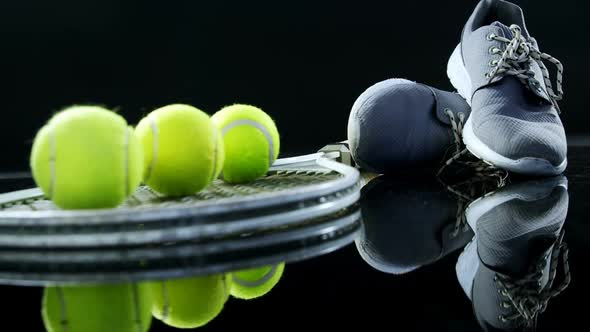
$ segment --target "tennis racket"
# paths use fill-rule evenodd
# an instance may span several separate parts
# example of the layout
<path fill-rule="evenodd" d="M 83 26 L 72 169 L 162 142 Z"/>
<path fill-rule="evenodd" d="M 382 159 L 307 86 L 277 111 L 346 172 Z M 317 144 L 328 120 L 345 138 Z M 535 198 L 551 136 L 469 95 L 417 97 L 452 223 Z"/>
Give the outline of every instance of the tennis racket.
<path fill-rule="evenodd" d="M 264 177 L 247 184 L 233 185 L 217 180 L 205 190 L 191 196 L 172 198 L 161 196 L 147 187 L 141 187 L 123 204 L 115 209 L 68 211 L 58 209 L 36 188 L 18 191 L 0 195 L 0 282 L 9 284 L 42 285 L 50 283 L 113 282 L 135 280 L 150 280 L 222 272 L 285 261 L 289 262 L 309 258 L 337 249 L 352 242 L 359 225 L 360 215 L 357 204 L 362 181 L 345 144 L 341 143 L 328 146 L 314 154 L 278 159 Z"/>

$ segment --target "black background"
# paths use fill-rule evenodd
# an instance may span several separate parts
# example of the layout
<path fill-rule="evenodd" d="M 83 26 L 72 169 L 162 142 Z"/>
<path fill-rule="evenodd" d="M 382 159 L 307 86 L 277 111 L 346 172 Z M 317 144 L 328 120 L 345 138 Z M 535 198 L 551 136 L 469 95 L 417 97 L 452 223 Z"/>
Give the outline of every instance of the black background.
<path fill-rule="evenodd" d="M 402 77 L 445 89 L 452 89 L 446 77 L 446 61 L 459 39 L 461 28 L 476 4 L 474 0 L 353 2 L 318 1 L 312 2 L 290 1 L 123 1 L 119 0 L 79 1 L 10 0 L 0 2 L 0 86 L 2 117 L 0 170 L 27 170 L 30 149 L 35 133 L 56 111 L 73 104 L 99 104 L 118 110 L 132 125 L 153 109 L 171 103 L 189 103 L 211 114 L 223 106 L 237 102 L 258 105 L 275 118 L 282 137 L 282 150 L 291 154 L 314 151 L 330 142 L 345 139 L 348 113 L 356 97 L 370 85 L 387 78 Z M 586 1 L 518 1 L 524 9 L 528 28 L 539 42 L 541 49 L 561 60 L 565 67 L 565 100 L 561 103 L 566 131 L 571 135 L 587 131 L 590 114 L 586 109 L 585 96 L 589 68 L 584 34 L 588 25 Z"/>
<path fill-rule="evenodd" d="M 113 0 L 91 1 L 10 1 L 0 1 L 0 90 L 2 115 L 0 137 L 2 152 L 0 171 L 28 170 L 28 157 L 35 132 L 57 111 L 71 104 L 100 104 L 117 110 L 133 125 L 150 110 L 171 103 L 189 103 L 211 114 L 225 105 L 237 102 L 258 105 L 274 117 L 281 133 L 283 152 L 294 153 L 314 151 L 329 142 L 345 139 L 348 113 L 355 99 L 368 86 L 390 77 L 403 77 L 445 89 L 452 89 L 446 77 L 446 61 L 459 39 L 460 30 L 477 2 L 472 0 L 434 1 L 333 2 L 169 1 L 131 1 Z M 359 257 L 353 245 L 328 256 L 287 266 L 284 278 L 270 294 L 254 302 L 230 300 L 220 317 L 201 330 L 228 331 L 255 328 L 270 330 L 323 328 L 332 330 L 358 325 L 368 330 L 408 330 L 478 331 L 469 302 L 457 284 L 454 270 L 457 254 L 448 256 L 439 263 L 406 275 L 394 276 L 376 272 Z M 537 39 L 542 50 L 561 60 L 565 67 L 565 98 L 561 105 L 566 130 L 571 136 L 587 133 L 590 114 L 586 109 L 588 48 L 585 35 L 589 21 L 586 1 L 515 1 L 523 6 L 528 28 Z M 572 298 L 582 301 L 589 288 L 584 285 L 587 224 L 583 215 L 588 193 L 579 185 L 579 195 L 572 197 L 575 230 L 568 232 L 573 239 L 572 260 L 582 263 L 571 267 L 577 277 L 568 296 L 554 299 L 543 319 L 545 330 L 572 330 L 584 320 L 585 304 L 574 305 Z M 40 315 L 41 288 L 1 287 L 3 326 L 0 330 L 43 331 Z M 154 320 L 152 332 L 168 330 Z"/>

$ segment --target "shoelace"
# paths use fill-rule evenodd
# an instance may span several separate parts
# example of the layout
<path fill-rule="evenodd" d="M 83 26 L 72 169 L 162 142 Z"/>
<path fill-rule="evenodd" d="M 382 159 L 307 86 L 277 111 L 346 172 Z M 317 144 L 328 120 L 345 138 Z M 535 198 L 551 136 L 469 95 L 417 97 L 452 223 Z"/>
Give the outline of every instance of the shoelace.
<path fill-rule="evenodd" d="M 447 160 L 443 164 L 437 173 L 437 178 L 445 187 L 450 192 L 457 196 L 457 209 L 454 228 L 450 235 L 452 237 L 456 237 L 461 232 L 465 232 L 470 229 L 465 214 L 465 210 L 470 203 L 484 193 L 491 191 L 504 186 L 506 184 L 507 172 L 496 168 L 486 163 L 469 153 L 462 140 L 462 133 L 465 120 L 465 113 L 459 112 L 457 118 L 451 110 L 447 108 L 443 112 L 449 117 L 454 141 L 454 150 L 451 157 Z M 466 180 L 449 185 L 440 176 L 449 165 L 456 164 L 474 171 L 474 175 Z"/>
<path fill-rule="evenodd" d="M 563 96 L 562 84 L 563 76 L 563 67 L 560 61 L 548 54 L 542 52 L 523 36 L 522 37 L 521 28 L 514 24 L 509 27 L 513 34 L 513 38 L 509 39 L 493 34 L 488 35 L 488 40 L 496 40 L 507 44 L 504 51 L 496 47 L 490 48 L 490 53 L 495 54 L 503 54 L 499 60 L 494 60 L 489 64 L 495 67 L 491 72 L 486 74 L 490 83 L 494 77 L 501 75 L 515 75 L 526 86 L 532 90 L 541 90 L 540 83 L 534 79 L 535 72 L 531 70 L 531 64 L 536 62 L 541 69 L 548 94 L 554 106 L 559 111 L 557 101 L 561 100 Z M 557 94 L 553 89 L 549 73 L 543 61 L 547 60 L 556 66 L 557 70 L 556 84 Z"/>
<path fill-rule="evenodd" d="M 550 268 L 548 281 L 545 287 L 541 287 L 541 280 L 546 263 L 546 257 L 541 258 L 542 262 L 538 262 L 532 272 L 523 278 L 518 280 L 512 280 L 510 277 L 497 273 L 494 279 L 498 286 L 499 292 L 509 300 L 501 304 L 505 308 L 513 308 L 515 313 L 508 316 L 499 316 L 499 319 L 504 322 L 520 319 L 524 319 L 528 327 L 535 327 L 538 315 L 546 310 L 549 300 L 563 292 L 569 285 L 571 278 L 568 259 L 569 251 L 567 244 L 563 241 L 564 231 L 562 230 L 552 252 L 550 262 Z M 554 287 L 553 283 L 555 280 L 560 254 L 562 261 L 564 273 L 564 279 L 560 285 Z"/>
<path fill-rule="evenodd" d="M 469 203 L 469 202 L 464 199 L 460 198 L 457 201 L 457 209 L 455 219 L 455 224 L 453 230 L 450 234 L 451 238 L 454 238 L 458 236 L 460 232 L 467 232 L 470 228 L 467 222 L 465 211 Z"/>
<path fill-rule="evenodd" d="M 462 133 L 465 121 L 465 113 L 459 112 L 457 118 L 455 115 L 449 108 L 444 109 L 444 113 L 449 117 L 454 141 L 454 147 L 455 151 L 452 154 L 451 158 L 447 159 L 439 169 L 437 173 L 438 178 L 448 166 L 454 164 L 471 169 L 475 172 L 475 178 L 496 178 L 498 182 L 498 187 L 504 186 L 507 175 L 507 172 L 506 172 L 486 163 L 472 155 L 465 146 L 462 140 Z M 470 179 L 475 181 L 480 182 L 476 179 Z M 467 199 L 472 199 L 468 197 L 464 197 Z"/>

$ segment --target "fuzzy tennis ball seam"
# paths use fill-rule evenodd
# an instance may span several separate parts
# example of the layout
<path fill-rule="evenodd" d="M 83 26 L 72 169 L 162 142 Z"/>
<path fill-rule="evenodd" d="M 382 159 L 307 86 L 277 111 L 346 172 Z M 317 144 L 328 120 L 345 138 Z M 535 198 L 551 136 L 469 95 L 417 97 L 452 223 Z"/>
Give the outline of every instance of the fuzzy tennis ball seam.
<path fill-rule="evenodd" d="M 247 119 L 241 119 L 232 121 L 225 125 L 220 128 L 223 137 L 227 133 L 232 129 L 239 126 L 250 126 L 255 128 L 261 132 L 265 136 L 268 146 L 269 153 L 268 163 L 269 167 L 274 163 L 275 157 L 274 159 L 275 152 L 274 143 L 270 133 L 263 125 L 255 121 Z"/>
<path fill-rule="evenodd" d="M 147 172 L 144 176 L 144 182 L 149 181 L 155 167 L 158 157 L 158 130 L 157 125 L 154 118 L 150 114 L 145 118 L 149 119 L 150 128 L 152 135 L 152 156 Z"/>
<path fill-rule="evenodd" d="M 216 175 L 219 166 L 218 164 L 219 162 L 218 157 L 219 149 L 219 145 L 222 144 L 222 140 L 220 139 L 220 135 L 219 131 L 214 130 L 214 135 L 213 156 L 213 166 L 211 169 L 211 173 L 209 177 L 209 182 L 213 182 L 218 175 L 217 173 Z"/>
<path fill-rule="evenodd" d="M 212 116 L 212 120 L 219 129 L 224 143 L 225 155 L 225 161 L 221 178 L 225 181 L 231 183 L 240 183 L 252 181 L 266 173 L 278 156 L 280 148 L 280 138 L 276 125 L 270 116 L 256 106 L 241 104 L 235 104 L 223 108 Z"/>
<path fill-rule="evenodd" d="M 124 168 L 125 188 L 125 195 L 127 196 L 131 194 L 131 185 L 130 180 L 131 182 L 130 176 L 129 165 L 130 141 L 130 136 L 135 134 L 134 133 L 132 129 L 131 131 L 131 128 L 127 127 L 125 132 L 124 149 Z"/>
<path fill-rule="evenodd" d="M 278 266 L 276 265 L 272 265 L 269 271 L 264 274 L 261 278 L 254 280 L 248 280 L 244 278 L 240 277 L 238 273 L 233 274 L 232 279 L 234 283 L 240 286 L 249 287 L 257 287 L 264 284 L 264 283 L 268 281 L 274 276 L 277 271 Z"/>
<path fill-rule="evenodd" d="M 281 279 L 284 271 L 285 265 L 284 263 L 278 263 L 272 265 L 238 271 L 231 273 L 232 281 L 231 295 L 236 298 L 248 300 L 260 297 L 271 291 Z"/>

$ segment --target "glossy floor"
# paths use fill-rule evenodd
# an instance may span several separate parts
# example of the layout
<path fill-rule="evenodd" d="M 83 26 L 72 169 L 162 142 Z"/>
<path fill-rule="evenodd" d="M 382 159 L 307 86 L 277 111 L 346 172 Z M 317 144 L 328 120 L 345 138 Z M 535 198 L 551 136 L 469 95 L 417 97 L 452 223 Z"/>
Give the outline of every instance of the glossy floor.
<path fill-rule="evenodd" d="M 476 199 L 492 189 L 489 182 L 478 182 L 449 190 L 434 179 L 415 174 L 398 178 L 392 177 L 373 180 L 362 191 L 362 226 L 354 242 L 337 251 L 308 260 L 287 264 L 282 278 L 272 291 L 263 297 L 249 301 L 229 299 L 220 315 L 199 330 L 210 331 L 256 330 L 273 331 L 287 329 L 342 329 L 355 326 L 365 330 L 448 331 L 508 330 L 536 323 L 539 331 L 584 331 L 586 324 L 586 299 L 590 290 L 586 281 L 589 277 L 590 224 L 587 218 L 590 195 L 590 147 L 572 147 L 569 154 L 570 164 L 565 176 L 546 179 L 517 179 L 481 198 Z M 42 288 L 1 286 L 3 323 L 23 331 L 44 331 L 40 315 Z M 30 180 L 3 180 L 2 192 L 32 186 Z M 176 331 L 153 319 L 150 331 Z"/>

